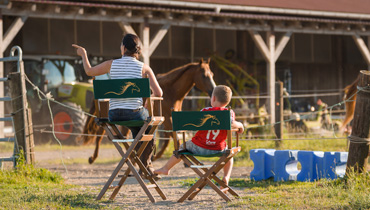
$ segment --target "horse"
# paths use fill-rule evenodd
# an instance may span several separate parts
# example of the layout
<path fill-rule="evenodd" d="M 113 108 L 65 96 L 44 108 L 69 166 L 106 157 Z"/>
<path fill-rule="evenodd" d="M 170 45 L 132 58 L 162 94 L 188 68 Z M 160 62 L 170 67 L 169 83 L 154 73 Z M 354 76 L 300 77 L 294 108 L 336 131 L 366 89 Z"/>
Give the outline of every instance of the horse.
<path fill-rule="evenodd" d="M 349 85 L 344 88 L 345 96 L 344 94 L 345 106 L 346 114 L 342 124 L 340 128 L 340 131 L 343 132 L 348 123 L 353 119 L 357 95 L 357 89 L 358 83 L 360 78 L 358 77 L 353 83 Z M 347 131 L 348 133 L 351 131 Z"/>
<path fill-rule="evenodd" d="M 162 125 L 163 125 L 164 130 L 172 130 L 171 108 L 175 111 L 182 111 L 182 104 L 185 97 L 194 86 L 200 90 L 207 93 L 210 97 L 216 85 L 213 79 L 213 75 L 214 75 L 209 66 L 210 60 L 204 61 L 202 58 L 199 62 L 189 63 L 171 70 L 166 73 L 157 75 L 157 80 L 163 92 L 162 112 L 165 119 Z M 98 156 L 100 144 L 103 138 L 105 131 L 94 123 L 94 118 L 89 116 L 86 120 L 83 133 L 91 135 L 87 135 L 80 137 L 85 145 L 95 141 L 96 145 L 93 155 L 89 159 L 89 163 L 92 164 Z M 153 158 L 154 161 L 162 156 L 169 143 L 169 140 L 161 140 L 159 144 L 159 150 Z M 97 116 L 98 112 L 95 108 L 95 103 L 91 108 L 90 113 Z M 122 126 L 122 135 L 129 135 L 129 130 Z M 160 111 L 156 103 L 154 106 L 154 114 L 157 115 Z M 164 134 L 166 138 L 172 138 L 172 132 L 165 132 Z"/>

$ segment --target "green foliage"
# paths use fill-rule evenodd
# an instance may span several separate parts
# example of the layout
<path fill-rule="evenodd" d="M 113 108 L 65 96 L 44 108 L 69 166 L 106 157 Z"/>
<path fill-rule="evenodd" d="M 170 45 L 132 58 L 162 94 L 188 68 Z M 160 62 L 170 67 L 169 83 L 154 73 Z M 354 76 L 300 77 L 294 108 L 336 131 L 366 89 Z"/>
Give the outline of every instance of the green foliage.
<path fill-rule="evenodd" d="M 90 190 L 85 187 L 78 187 L 71 185 L 64 184 L 63 178 L 58 174 L 54 173 L 42 168 L 36 168 L 32 165 L 25 164 L 22 154 L 17 163 L 17 168 L 10 170 L 0 170 L 0 209 L 101 209 L 100 205 L 98 201 L 95 201 L 96 191 L 95 189 Z"/>
<path fill-rule="evenodd" d="M 8 171 L 0 171 L 0 184 L 13 184 L 21 182 L 21 183 L 26 182 L 24 183 L 46 182 L 51 182 L 56 183 L 58 184 L 63 182 L 63 179 L 59 174 L 53 173 L 45 169 L 41 168 L 36 168 L 32 165 L 31 164 L 27 164 L 26 165 L 24 157 L 21 152 L 18 159 L 17 160 L 17 166 L 15 169 Z"/>
<path fill-rule="evenodd" d="M 296 182 L 292 181 L 286 182 L 275 182 L 271 180 L 258 181 L 258 182 L 246 179 L 245 181 L 238 179 L 236 180 L 230 179 L 230 186 L 237 184 L 237 187 L 244 188 L 244 192 L 248 192 L 248 195 L 243 197 L 243 200 L 231 204 L 231 206 L 249 206 L 246 208 L 259 209 L 257 208 L 270 209 L 278 208 L 289 209 L 366 209 L 370 209 L 370 196 L 368 192 L 370 189 L 370 177 L 369 173 L 359 174 L 352 173 L 345 179 L 330 180 L 324 179 L 314 182 Z"/>
<path fill-rule="evenodd" d="M 213 54 L 212 56 L 211 54 L 212 61 L 214 61 L 219 68 L 229 76 L 226 80 L 227 85 L 232 89 L 234 95 L 239 96 L 245 95 L 245 91 L 248 89 L 253 89 L 256 91 L 256 95 L 259 95 L 260 90 L 260 86 L 258 81 L 253 77 L 247 73 L 247 71 L 237 64 L 234 63 L 222 57 L 215 54 Z M 257 98 L 256 103 L 256 107 L 259 107 L 259 98 Z M 244 102 L 241 98 L 239 101 L 240 104 L 244 104 Z M 234 101 L 233 104 L 230 106 L 235 107 Z M 247 88 L 249 87 L 254 87 L 252 88 Z"/>

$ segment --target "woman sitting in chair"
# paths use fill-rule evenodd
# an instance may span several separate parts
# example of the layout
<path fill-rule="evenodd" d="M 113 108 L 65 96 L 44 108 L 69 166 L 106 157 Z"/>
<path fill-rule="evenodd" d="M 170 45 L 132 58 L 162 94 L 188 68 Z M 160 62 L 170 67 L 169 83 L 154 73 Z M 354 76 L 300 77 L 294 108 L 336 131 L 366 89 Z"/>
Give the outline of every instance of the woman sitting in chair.
<path fill-rule="evenodd" d="M 106 61 L 96 66 L 92 67 L 88 59 L 86 50 L 82 47 L 75 44 L 71 45 L 76 48 L 78 54 L 82 59 L 85 72 L 89 76 L 96 76 L 109 73 L 112 80 L 113 79 L 130 79 L 148 77 L 150 82 L 150 87 L 155 97 L 162 97 L 163 92 L 157 81 L 155 76 L 152 70 L 149 66 L 138 60 L 141 50 L 141 41 L 135 34 L 126 34 L 123 39 L 120 48 L 122 57 L 118 59 Z M 148 110 L 144 107 L 142 98 L 123 98 L 121 99 L 110 99 L 109 120 L 112 121 L 146 120 L 149 115 Z M 140 158 L 144 165 L 152 172 L 151 159 L 152 153 L 155 146 L 154 139 L 151 140 Z M 141 127 L 129 127 L 134 138 L 135 138 Z M 137 150 L 140 146 L 140 142 L 137 148 Z"/>

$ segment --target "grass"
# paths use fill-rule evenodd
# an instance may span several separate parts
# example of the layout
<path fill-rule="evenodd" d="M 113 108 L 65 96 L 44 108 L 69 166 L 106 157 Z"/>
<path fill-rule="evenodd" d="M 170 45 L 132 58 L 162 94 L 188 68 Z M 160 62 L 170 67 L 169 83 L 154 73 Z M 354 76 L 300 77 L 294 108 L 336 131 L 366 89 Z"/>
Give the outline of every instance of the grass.
<path fill-rule="evenodd" d="M 228 207 L 247 209 L 370 209 L 370 195 L 368 192 L 370 189 L 370 173 L 358 174 L 351 173 L 348 177 L 335 180 L 330 180 L 324 179 L 314 182 L 299 182 L 295 181 L 281 182 L 274 182 L 273 180 L 255 181 L 247 179 L 231 179 L 229 185 L 232 187 L 242 188 L 245 192 L 241 194 L 241 199 L 233 199 L 233 202 L 228 203 Z M 180 182 L 181 186 L 188 188 L 196 182 L 196 179 L 187 179 Z"/>
<path fill-rule="evenodd" d="M 358 175 L 352 173 L 346 179 L 328 180 L 324 179 L 314 182 L 274 182 L 273 180 L 255 181 L 246 178 L 230 179 L 230 186 L 242 189 L 241 199 L 235 199 L 231 202 L 219 207 L 220 208 L 253 209 L 370 209 L 370 175 L 366 173 Z M 61 176 L 44 169 L 22 164 L 22 160 L 17 169 L 8 171 L 0 171 L 0 209 L 111 209 L 118 208 L 116 204 L 106 201 L 96 201 L 95 198 L 100 189 L 92 187 L 80 186 L 65 184 Z M 327 151 L 346 151 L 346 140 L 318 140 L 284 141 L 279 149 L 293 149 Z M 253 166 L 253 162 L 249 158 L 249 150 L 259 148 L 275 148 L 275 141 L 249 140 L 251 141 L 241 141 L 242 151 L 236 156 L 235 166 Z M 195 177 L 179 180 L 171 180 L 169 184 L 188 188 L 196 182 Z M 59 151 L 59 145 L 45 145 L 35 147 L 36 151 L 46 151 L 54 150 Z M 66 164 L 81 163 L 86 163 L 86 159 L 72 159 L 66 160 Z M 166 159 L 172 154 L 173 145 L 171 143 L 165 154 Z M 118 160 L 98 159 L 98 165 Z M 87 147 L 73 147 L 63 146 L 63 149 L 83 149 Z M 103 145 L 103 147 L 111 148 L 111 145 Z"/>
<path fill-rule="evenodd" d="M 95 201 L 96 190 L 90 188 L 65 184 L 63 178 L 58 174 L 54 173 L 42 168 L 35 168 L 31 165 L 25 165 L 22 160 L 17 163 L 19 163 L 17 168 L 12 170 L 0 170 L 0 209 L 101 209 L 99 202 Z"/>
<path fill-rule="evenodd" d="M 275 140 L 257 140 L 259 139 L 244 140 L 239 143 L 242 149 L 240 153 L 235 156 L 234 166 L 241 166 L 245 167 L 247 166 L 252 167 L 254 162 L 250 160 L 249 155 L 249 151 L 252 149 L 262 149 L 295 150 L 318 151 L 341 151 L 347 151 L 347 139 L 323 139 L 323 140 L 314 136 L 307 136 L 305 137 L 311 140 L 283 140 L 279 148 L 275 148 Z M 173 143 L 171 142 L 162 157 L 164 159 L 168 159 L 172 154 L 173 149 L 174 151 Z M 218 158 L 203 158 L 199 157 L 198 159 L 202 161 L 214 161 Z M 313 139 L 317 138 L 317 140 Z"/>

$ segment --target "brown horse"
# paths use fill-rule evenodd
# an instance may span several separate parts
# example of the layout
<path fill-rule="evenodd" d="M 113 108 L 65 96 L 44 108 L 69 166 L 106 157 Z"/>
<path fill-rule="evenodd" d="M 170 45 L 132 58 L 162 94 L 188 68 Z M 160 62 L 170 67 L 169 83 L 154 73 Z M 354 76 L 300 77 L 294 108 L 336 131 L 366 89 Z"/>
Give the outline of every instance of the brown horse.
<path fill-rule="evenodd" d="M 182 104 L 185 97 L 194 86 L 211 96 L 213 90 L 216 85 L 213 79 L 213 73 L 209 66 L 210 59 L 205 63 L 202 58 L 199 63 L 190 63 L 174 69 L 166 73 L 157 75 L 157 80 L 163 91 L 162 113 L 165 118 L 163 125 L 164 130 L 172 130 L 171 107 L 176 111 L 180 111 L 182 108 Z M 87 136 L 82 137 L 84 144 L 92 143 L 96 139 L 96 147 L 93 155 L 89 159 L 90 164 L 94 162 L 98 156 L 99 148 L 101 142 L 105 131 L 94 123 L 94 119 L 92 117 L 88 117 L 85 124 L 84 131 L 85 134 L 91 134 Z M 159 149 L 153 160 L 160 158 L 169 144 L 169 139 L 164 141 L 160 141 Z M 90 111 L 93 115 L 97 116 L 95 106 L 93 106 Z M 165 132 L 164 135 L 168 138 L 172 137 L 172 132 Z M 128 135 L 128 128 L 122 130 L 122 133 Z M 154 112 L 160 112 L 155 103 Z M 95 135 L 98 135 L 97 140 Z M 155 113 L 156 116 L 159 113 Z"/>
<path fill-rule="evenodd" d="M 346 115 L 344 120 L 340 128 L 340 131 L 343 132 L 348 123 L 353 119 L 356 101 L 357 95 L 357 88 L 359 80 L 359 76 L 351 85 L 346 86 L 344 90 L 345 94 L 344 99 L 346 101 L 345 104 Z M 350 131 L 346 131 L 349 132 L 350 134 Z"/>

